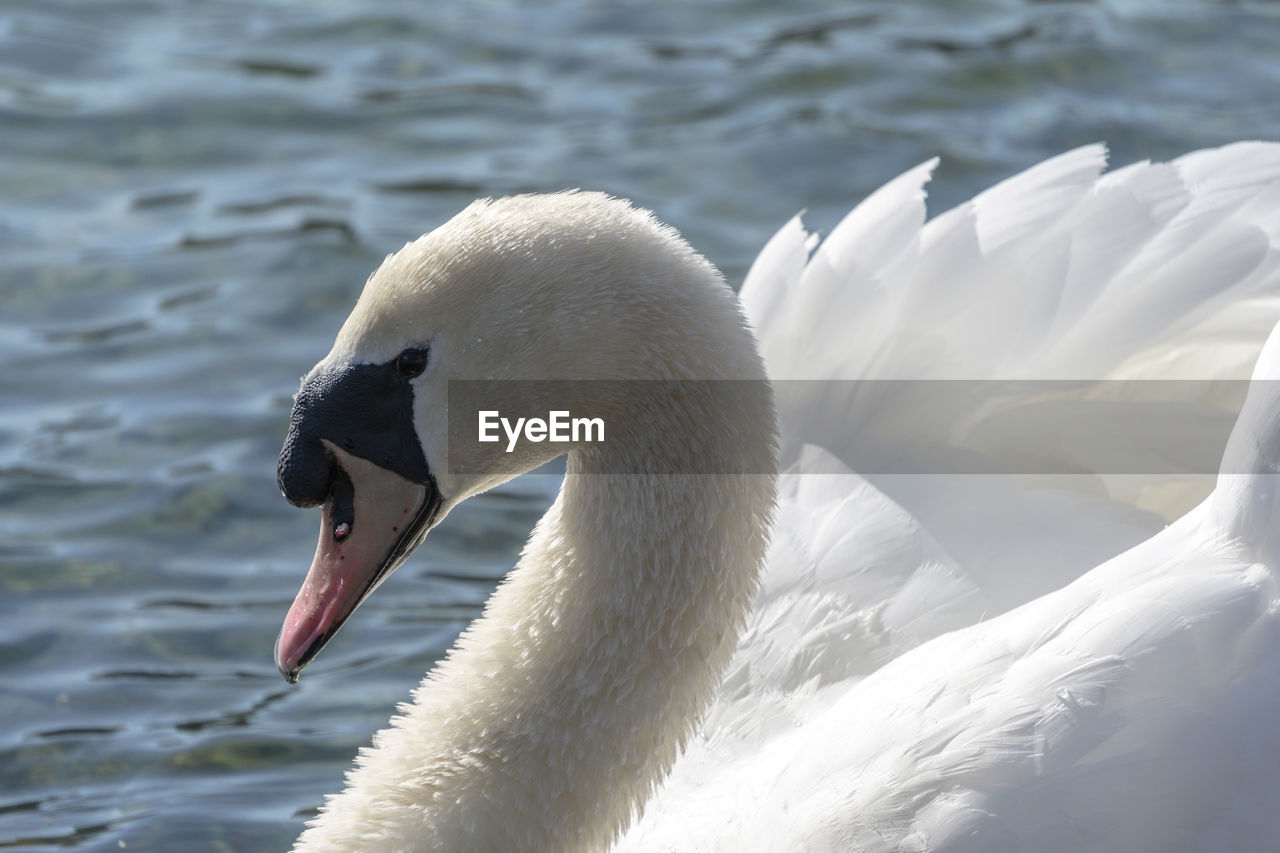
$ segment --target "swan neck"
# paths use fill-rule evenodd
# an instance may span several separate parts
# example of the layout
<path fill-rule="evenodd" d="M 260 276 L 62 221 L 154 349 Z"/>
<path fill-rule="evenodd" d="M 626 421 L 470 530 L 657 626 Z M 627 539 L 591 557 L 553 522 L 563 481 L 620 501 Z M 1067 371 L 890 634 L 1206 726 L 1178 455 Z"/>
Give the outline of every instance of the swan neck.
<path fill-rule="evenodd" d="M 569 850 L 602 850 L 625 829 L 666 774 L 710 702 L 734 648 L 757 588 L 773 503 L 773 465 L 772 425 L 757 436 L 742 435 L 742 429 L 724 426 L 720 446 L 684 447 L 691 458 L 680 460 L 674 422 L 650 410 L 648 426 L 612 454 L 573 455 L 558 501 L 540 524 L 509 584 L 496 595 L 485 618 L 504 626 L 518 655 L 505 664 L 520 669 L 521 694 L 506 711 L 535 721 L 518 751 L 526 766 L 507 777 L 517 789 L 524 779 L 536 779 L 539 791 L 505 791 L 503 802 L 529 802 L 531 810 L 516 824 L 547 823 L 547 837 L 533 848 Z M 661 455 L 661 471 L 704 470 L 714 455 L 752 459 L 746 473 L 650 474 L 600 473 L 643 469 Z"/>
<path fill-rule="evenodd" d="M 687 408 L 646 405 L 642 428 L 604 453 L 571 455 L 559 496 L 535 529 L 516 567 L 445 659 L 421 684 L 410 706 L 360 756 L 343 793 L 332 800 L 300 840 L 299 850 L 419 850 L 594 851 L 606 849 L 637 816 L 706 711 L 733 652 L 755 593 L 767 546 L 775 495 L 776 429 L 770 397 L 764 411 L 704 411 L 698 440 L 686 440 L 691 416 Z M 733 473 L 598 473 L 647 470 L 655 454 L 663 458 L 662 470 L 737 470 Z"/>

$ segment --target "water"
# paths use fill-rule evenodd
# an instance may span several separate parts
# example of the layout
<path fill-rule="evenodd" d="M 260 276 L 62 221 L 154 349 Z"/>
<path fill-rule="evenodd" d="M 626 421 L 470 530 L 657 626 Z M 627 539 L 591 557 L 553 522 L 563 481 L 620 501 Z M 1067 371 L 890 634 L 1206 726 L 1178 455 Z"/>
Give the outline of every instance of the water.
<path fill-rule="evenodd" d="M 353 754 L 480 607 L 552 495 L 554 478 L 525 478 L 461 507 L 290 689 L 273 669 L 271 645 L 313 549 L 317 517 L 288 507 L 274 487 L 274 463 L 297 378 L 323 354 L 368 273 L 384 255 L 481 195 L 582 186 L 630 196 L 678 227 L 736 283 L 771 232 L 801 207 L 822 228 L 880 182 L 937 153 L 944 157 L 931 199 L 937 211 L 1017 169 L 1083 142 L 1109 140 L 1117 164 L 1245 138 L 1280 138 L 1280 6 L 1258 3 L 794 2 L 570 2 L 207 2 L 10 0 L 0 6 L 0 612 L 0 849 L 279 851 L 341 777 Z"/>

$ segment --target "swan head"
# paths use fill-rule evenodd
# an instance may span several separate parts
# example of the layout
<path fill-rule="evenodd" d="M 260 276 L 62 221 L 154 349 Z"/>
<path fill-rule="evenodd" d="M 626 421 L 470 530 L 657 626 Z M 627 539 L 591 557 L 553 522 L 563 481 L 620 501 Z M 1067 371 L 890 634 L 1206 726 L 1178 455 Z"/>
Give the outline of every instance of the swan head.
<path fill-rule="evenodd" d="M 458 430 L 476 427 L 474 407 L 459 395 L 459 388 L 483 388 L 492 410 L 551 412 L 589 405 L 606 424 L 628 402 L 597 390 L 615 380 L 676 379 L 764 379 L 763 367 L 734 297 L 716 270 L 675 232 L 626 202 L 590 192 L 477 201 L 448 222 L 392 255 L 372 274 L 328 355 L 303 378 L 277 469 L 284 497 L 299 507 L 322 507 L 321 531 L 311 568 L 286 618 L 276 648 L 277 666 L 291 682 L 358 606 L 458 503 L 574 448 L 573 444 L 523 442 L 512 452 L 504 440 L 484 444 Z"/>

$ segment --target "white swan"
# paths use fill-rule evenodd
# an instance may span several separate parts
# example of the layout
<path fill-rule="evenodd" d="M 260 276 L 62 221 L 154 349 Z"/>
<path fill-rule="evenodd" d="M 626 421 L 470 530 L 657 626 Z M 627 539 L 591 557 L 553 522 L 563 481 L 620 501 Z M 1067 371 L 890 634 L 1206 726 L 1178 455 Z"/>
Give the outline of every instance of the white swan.
<path fill-rule="evenodd" d="M 279 473 L 290 501 L 325 507 L 316 558 L 281 632 L 276 661 L 291 679 L 451 506 L 565 449 L 526 441 L 514 455 L 449 434 L 449 379 L 604 379 L 606 383 L 549 386 L 533 382 L 498 385 L 513 410 L 593 407 L 608 423 L 608 441 L 571 450 L 564 486 L 506 583 L 383 733 L 298 842 L 298 850 L 598 850 L 749 850 L 1192 849 L 1248 840 L 1270 826 L 1268 810 L 1248 807 L 1275 793 L 1277 744 L 1258 723 L 1280 708 L 1273 652 L 1276 602 L 1270 494 L 1280 400 L 1260 384 L 1242 413 L 1219 487 L 1206 503 L 1149 542 L 1003 617 L 971 625 L 993 602 L 1036 531 L 1078 535 L 1143 526 L 1087 495 L 1018 493 L 1003 477 L 979 495 L 971 478 L 858 478 L 847 469 L 850 435 L 872 433 L 890 451 L 907 452 L 913 433 L 872 429 L 860 388 L 844 395 L 782 400 L 782 451 L 788 474 L 763 588 L 756 599 L 774 496 L 775 436 L 771 413 L 754 389 L 765 372 L 731 292 L 678 235 L 620 201 L 580 193 L 479 203 L 388 259 L 372 277 L 331 352 L 303 381 Z M 923 227 L 922 167 L 863 203 L 811 258 L 808 238 L 792 223 L 767 246 L 743 291 L 773 376 L 974 377 L 1104 376 L 1195 351 L 1196 326 L 1225 304 L 1275 291 L 1280 152 L 1264 146 L 1187 157 L 1173 167 L 1135 166 L 1099 180 L 1100 150 L 1067 154 Z M 1256 327 L 1226 318 L 1241 346 L 1211 349 L 1213 370 L 1231 373 L 1257 349 Z M 973 547 L 1003 525 L 1029 528 L 1012 548 Z M 705 380 L 643 395 L 618 379 Z M 1219 265 L 1211 277 L 1161 264 L 1202 254 Z M 1057 585 L 1084 567 L 1076 553 L 1038 581 Z M 1280 376 L 1280 342 L 1259 360 L 1259 377 Z M 967 429 L 949 438 L 948 452 L 976 452 Z M 986 400 L 965 426 L 999 419 Z M 1045 591 L 1031 583 L 1011 595 L 1022 601 Z"/>

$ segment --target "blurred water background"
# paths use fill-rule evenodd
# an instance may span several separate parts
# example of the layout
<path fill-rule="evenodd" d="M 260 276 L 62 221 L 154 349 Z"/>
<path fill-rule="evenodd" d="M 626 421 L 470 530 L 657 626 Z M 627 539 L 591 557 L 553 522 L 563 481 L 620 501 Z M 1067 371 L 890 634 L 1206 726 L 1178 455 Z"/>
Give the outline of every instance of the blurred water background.
<path fill-rule="evenodd" d="M 263 851 L 284 849 L 325 793 L 336 790 L 353 754 L 479 608 L 555 491 L 554 477 L 525 478 L 459 508 L 290 689 L 272 668 L 272 642 L 313 551 L 317 514 L 289 508 L 274 486 L 274 463 L 298 377 L 324 353 L 368 273 L 387 254 L 479 196 L 586 186 L 630 197 L 678 227 L 737 284 L 770 233 L 801 208 L 823 229 L 870 190 L 931 155 L 944 157 L 930 194 L 935 212 L 1052 153 L 1106 139 L 1116 165 L 1245 138 L 1280 139 L 1280 4 L 1237 2 L 849 2 L 738 0 L 683 2 L 292 0 L 9 0 L 0 3 L 0 849 Z"/>

